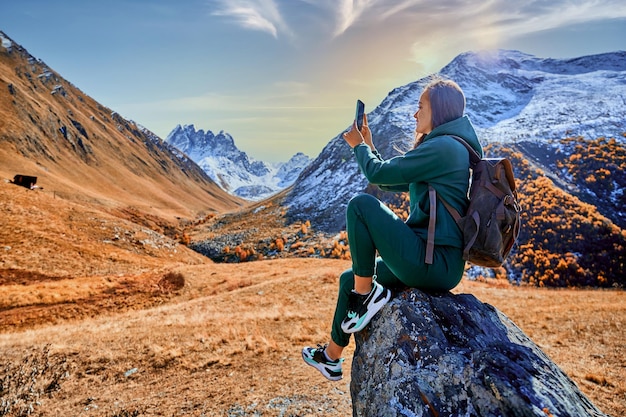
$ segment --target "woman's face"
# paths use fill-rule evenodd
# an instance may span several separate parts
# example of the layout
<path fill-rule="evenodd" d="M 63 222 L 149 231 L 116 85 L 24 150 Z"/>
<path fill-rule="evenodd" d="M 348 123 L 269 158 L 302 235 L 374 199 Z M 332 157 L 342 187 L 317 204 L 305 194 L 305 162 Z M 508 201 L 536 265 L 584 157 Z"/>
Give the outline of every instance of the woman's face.
<path fill-rule="evenodd" d="M 414 115 L 414 117 L 416 120 L 416 128 L 415 130 L 416 134 L 426 134 L 430 133 L 433 129 L 432 124 L 432 115 L 428 91 L 424 91 L 421 96 L 418 105 L 418 109 Z"/>

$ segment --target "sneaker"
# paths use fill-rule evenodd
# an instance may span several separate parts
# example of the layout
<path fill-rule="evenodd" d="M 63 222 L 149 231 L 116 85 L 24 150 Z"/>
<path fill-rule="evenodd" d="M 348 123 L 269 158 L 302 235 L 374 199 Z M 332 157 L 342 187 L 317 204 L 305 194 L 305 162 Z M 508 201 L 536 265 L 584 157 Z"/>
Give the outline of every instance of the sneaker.
<path fill-rule="evenodd" d="M 343 375 L 342 370 L 342 362 L 345 360 L 342 358 L 332 361 L 327 358 L 325 354 L 326 345 L 318 345 L 318 348 L 306 347 L 302 350 L 302 357 L 307 364 L 315 368 L 323 374 L 328 380 L 335 381 L 342 379 Z"/>
<path fill-rule="evenodd" d="M 374 316 L 391 298 L 391 291 L 382 286 L 373 280 L 373 287 L 369 294 L 362 295 L 357 293 L 353 290 L 350 296 L 346 318 L 342 321 L 341 326 L 342 330 L 346 333 L 355 333 L 361 331 L 371 320 Z"/>

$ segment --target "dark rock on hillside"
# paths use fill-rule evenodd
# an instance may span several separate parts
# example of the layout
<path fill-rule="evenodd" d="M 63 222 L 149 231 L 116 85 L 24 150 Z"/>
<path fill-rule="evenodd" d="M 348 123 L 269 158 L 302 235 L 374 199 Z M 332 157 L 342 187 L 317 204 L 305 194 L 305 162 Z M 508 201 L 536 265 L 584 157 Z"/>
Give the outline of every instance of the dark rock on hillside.
<path fill-rule="evenodd" d="M 366 329 L 355 336 L 357 346 L 352 365 L 351 391 L 353 406 L 353 416 L 474 416 L 478 417 L 515 416 L 596 416 L 607 417 L 593 405 L 559 367 L 555 364 L 508 318 L 492 306 L 482 303 L 470 294 L 455 295 L 448 293 L 430 295 L 415 289 L 399 292 Z"/>

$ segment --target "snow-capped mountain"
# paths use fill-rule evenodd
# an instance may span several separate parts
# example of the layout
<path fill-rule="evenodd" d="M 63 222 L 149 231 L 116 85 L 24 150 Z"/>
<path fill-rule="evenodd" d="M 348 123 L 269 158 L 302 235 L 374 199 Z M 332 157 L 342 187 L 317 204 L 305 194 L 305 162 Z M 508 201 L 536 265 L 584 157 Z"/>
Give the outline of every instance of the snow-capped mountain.
<path fill-rule="evenodd" d="M 166 142 L 180 150 L 195 162 L 206 172 L 208 176 L 229 193 L 250 200 L 260 200 L 278 192 L 291 185 L 296 179 L 303 168 L 312 161 L 309 157 L 301 153 L 297 153 L 287 162 L 273 164 L 251 159 L 247 154 L 237 148 L 231 135 L 222 131 L 215 135 L 212 131 L 196 130 L 194 125 L 177 125 L 166 138 Z"/>
<path fill-rule="evenodd" d="M 440 74 L 457 82 L 465 92 L 467 103 L 466 112 L 472 121 L 483 144 L 494 142 L 520 144 L 524 142 L 540 143 L 544 152 L 555 152 L 549 145 L 564 137 L 581 136 L 592 139 L 604 136 L 624 141 L 622 134 L 626 131 L 626 51 L 563 60 L 539 58 L 516 51 L 499 50 L 480 53 L 467 52 L 458 56 L 441 70 Z M 368 184 L 358 168 L 351 150 L 338 133 L 302 173 L 285 200 L 292 220 L 310 220 L 316 228 L 331 232 L 341 230 L 345 225 L 345 207 L 350 197 L 365 190 Z M 420 95 L 430 76 L 395 89 L 375 108 L 369 102 L 368 119 L 376 147 L 385 158 L 398 154 L 398 149 L 408 149 L 413 139 L 415 124 L 413 116 Z M 352 115 L 346 114 L 347 129 Z"/>

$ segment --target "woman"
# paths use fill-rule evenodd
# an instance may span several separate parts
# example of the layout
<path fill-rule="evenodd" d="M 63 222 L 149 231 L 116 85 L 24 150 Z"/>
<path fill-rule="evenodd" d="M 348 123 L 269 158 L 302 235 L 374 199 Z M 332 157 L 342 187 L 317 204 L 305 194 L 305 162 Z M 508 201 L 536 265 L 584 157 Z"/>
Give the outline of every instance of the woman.
<path fill-rule="evenodd" d="M 410 214 L 405 223 L 380 201 L 368 194 L 359 194 L 349 201 L 346 216 L 348 238 L 353 267 L 341 274 L 338 298 L 332 326 L 330 343 L 316 348 L 305 347 L 301 353 L 305 362 L 319 370 L 329 381 L 342 379 L 342 352 L 349 342 L 350 334 L 362 330 L 391 297 L 390 287 L 410 287 L 428 290 L 450 290 L 460 282 L 466 265 L 462 257 L 462 235 L 453 218 L 439 201 L 432 202 L 437 205 L 434 242 L 431 258 L 427 257 L 428 226 L 430 209 L 429 186 L 461 214 L 468 207 L 469 157 L 467 149 L 450 135 L 462 137 L 482 156 L 483 152 L 471 122 L 465 115 L 465 95 L 454 81 L 436 78 L 427 85 L 420 97 L 418 109 L 414 115 L 417 123 L 415 144 L 411 150 L 400 156 L 385 160 L 376 152 L 366 116 L 362 129 L 358 130 L 356 123 L 342 137 L 353 150 L 361 170 L 370 183 L 390 191 L 408 191 L 410 198 Z"/>

